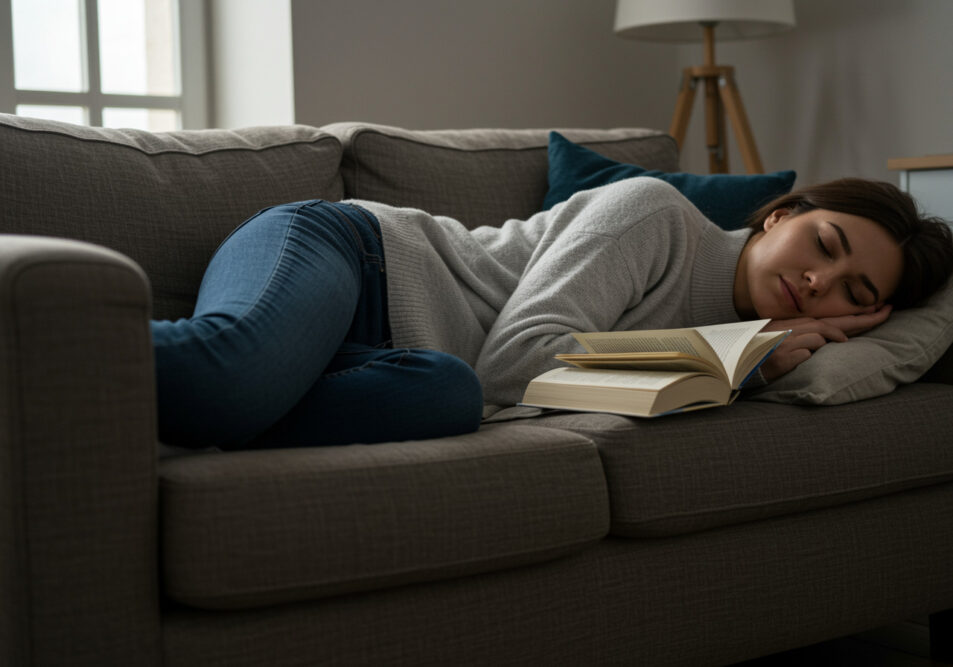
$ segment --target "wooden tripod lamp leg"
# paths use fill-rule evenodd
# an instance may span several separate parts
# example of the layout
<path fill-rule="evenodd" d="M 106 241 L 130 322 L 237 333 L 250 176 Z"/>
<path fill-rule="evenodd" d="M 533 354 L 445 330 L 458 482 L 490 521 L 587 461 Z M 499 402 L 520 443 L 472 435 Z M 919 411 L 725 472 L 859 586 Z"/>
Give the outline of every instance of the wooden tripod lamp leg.
<path fill-rule="evenodd" d="M 732 72 L 728 71 L 721 77 L 719 89 L 722 102 L 731 121 L 733 130 L 741 152 L 746 169 L 749 174 L 758 174 L 763 173 L 763 167 L 738 89 L 734 81 Z"/>
<path fill-rule="evenodd" d="M 716 22 L 707 21 L 701 23 L 705 58 L 704 67 L 692 69 L 693 75 L 705 81 L 706 142 L 709 161 L 709 170 L 711 174 L 725 173 L 729 171 L 725 123 L 725 110 L 720 98 L 717 73 L 719 69 L 715 64 L 715 34 Z"/>
<path fill-rule="evenodd" d="M 695 95 L 695 81 L 692 76 L 690 70 L 686 69 L 683 73 L 682 85 L 678 95 L 669 134 L 676 140 L 679 150 L 683 147 L 686 132 L 690 118 Z"/>
<path fill-rule="evenodd" d="M 727 138 L 725 123 L 725 109 L 720 97 L 718 81 L 716 77 L 706 75 L 705 84 L 706 134 L 710 174 L 729 173 Z"/>

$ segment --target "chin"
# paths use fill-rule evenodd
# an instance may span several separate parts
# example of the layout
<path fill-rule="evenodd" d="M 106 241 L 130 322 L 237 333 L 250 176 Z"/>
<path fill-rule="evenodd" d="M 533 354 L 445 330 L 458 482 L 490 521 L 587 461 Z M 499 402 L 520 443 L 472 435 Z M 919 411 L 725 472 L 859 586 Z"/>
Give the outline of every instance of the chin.
<path fill-rule="evenodd" d="M 760 307 L 755 305 L 754 312 L 748 319 L 790 319 L 804 316 L 799 313 L 790 313 L 774 304 L 770 304 Z"/>

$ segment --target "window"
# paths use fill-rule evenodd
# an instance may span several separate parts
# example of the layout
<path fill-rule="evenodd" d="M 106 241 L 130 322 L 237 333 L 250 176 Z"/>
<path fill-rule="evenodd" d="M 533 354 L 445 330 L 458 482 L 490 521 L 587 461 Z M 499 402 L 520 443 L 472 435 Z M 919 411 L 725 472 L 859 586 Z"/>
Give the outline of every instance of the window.
<path fill-rule="evenodd" d="M 204 43 L 204 0 L 0 0 L 0 111 L 76 123 L 110 127 L 128 127 L 157 131 L 207 126 Z"/>

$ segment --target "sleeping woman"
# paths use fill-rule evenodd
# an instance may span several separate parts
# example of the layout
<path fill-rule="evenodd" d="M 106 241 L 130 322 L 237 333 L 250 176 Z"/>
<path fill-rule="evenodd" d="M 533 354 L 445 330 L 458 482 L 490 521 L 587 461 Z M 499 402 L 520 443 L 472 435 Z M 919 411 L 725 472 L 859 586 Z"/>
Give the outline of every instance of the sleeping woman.
<path fill-rule="evenodd" d="M 766 329 L 793 331 L 762 366 L 760 382 L 769 382 L 795 368 L 828 342 L 845 340 L 885 322 L 892 310 L 918 304 L 944 284 L 953 269 L 953 240 L 944 221 L 920 216 L 911 197 L 887 183 L 848 178 L 805 188 L 775 200 L 754 214 L 747 229 L 727 232 L 708 220 L 672 186 L 653 178 L 633 178 L 583 192 L 528 219 L 469 230 L 454 219 L 374 202 L 303 201 L 264 209 L 242 224 L 221 245 L 208 265 L 191 318 L 151 322 L 157 373 L 160 437 L 167 444 L 227 449 L 381 442 L 457 435 L 478 429 L 485 405 L 516 404 L 530 379 L 556 365 L 555 353 L 577 351 L 572 332 L 689 327 L 751 319 L 771 319 Z"/>

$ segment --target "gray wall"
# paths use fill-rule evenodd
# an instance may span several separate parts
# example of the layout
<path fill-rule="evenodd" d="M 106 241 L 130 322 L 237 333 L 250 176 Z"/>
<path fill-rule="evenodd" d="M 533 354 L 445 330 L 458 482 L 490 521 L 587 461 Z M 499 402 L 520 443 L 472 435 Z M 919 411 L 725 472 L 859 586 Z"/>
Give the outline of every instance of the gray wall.
<path fill-rule="evenodd" d="M 424 129 L 478 127 L 643 126 L 668 129 L 681 67 L 702 62 L 700 45 L 670 45 L 621 40 L 612 34 L 615 0 L 292 0 L 295 117 L 298 122 L 317 125 L 342 120 L 360 120 Z M 897 181 L 886 168 L 887 158 L 953 151 L 953 0 L 795 0 L 798 26 L 790 32 L 762 40 L 719 44 L 716 60 L 736 67 L 737 79 L 766 170 L 796 168 L 801 184 L 848 174 Z M 683 169 L 707 172 L 701 99 L 699 94 L 683 156 Z M 732 171 L 743 173 L 743 162 L 733 148 Z"/>
<path fill-rule="evenodd" d="M 478 127 L 641 126 L 668 127 L 678 71 L 675 45 L 655 46 L 621 40 L 613 36 L 614 0 L 292 0 L 296 121 L 316 125 L 337 121 L 362 120 L 419 129 Z"/>
<path fill-rule="evenodd" d="M 763 40 L 718 44 L 716 61 L 736 67 L 736 77 L 766 171 L 793 168 L 799 172 L 798 185 L 849 175 L 897 181 L 897 174 L 886 169 L 887 158 L 953 152 L 953 0 L 795 0 L 797 28 Z M 708 162 L 704 146 L 703 111 L 700 105 L 695 109 L 682 158 L 683 169 L 706 172 Z M 702 63 L 700 46 L 678 46 L 679 67 Z M 740 174 L 745 167 L 732 138 L 731 169 Z"/>

